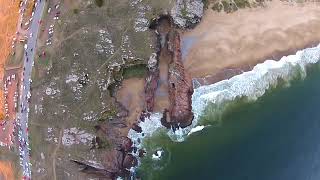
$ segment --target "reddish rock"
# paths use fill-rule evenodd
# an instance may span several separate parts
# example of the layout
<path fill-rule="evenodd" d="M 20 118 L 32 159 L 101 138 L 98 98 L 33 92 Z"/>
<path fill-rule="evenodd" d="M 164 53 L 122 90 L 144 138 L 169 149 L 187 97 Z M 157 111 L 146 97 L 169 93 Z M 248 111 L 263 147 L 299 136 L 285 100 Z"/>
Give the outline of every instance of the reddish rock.
<path fill-rule="evenodd" d="M 129 169 L 130 168 L 136 165 L 137 164 L 137 160 L 136 159 L 133 155 L 129 154 L 127 154 L 124 159 L 123 162 L 122 167 L 125 168 Z"/>
<path fill-rule="evenodd" d="M 121 150 L 123 150 L 125 152 L 131 152 L 132 151 L 132 147 L 133 143 L 132 143 L 131 139 L 130 139 L 127 137 L 123 137 L 122 140 L 121 146 Z"/>
<path fill-rule="evenodd" d="M 169 65 L 169 92 L 170 106 L 169 108 L 170 120 L 172 124 L 177 124 L 181 127 L 185 127 L 191 124 L 193 119 L 192 107 L 191 106 L 191 98 L 193 91 L 192 81 L 191 78 L 184 68 L 181 58 L 180 40 L 180 36 L 178 32 L 174 31 L 169 34 L 168 48 L 172 53 L 172 60 Z"/>
<path fill-rule="evenodd" d="M 116 173 L 121 171 L 122 167 L 123 157 L 123 153 L 115 149 L 112 150 L 105 153 L 105 168 L 110 172 Z"/>

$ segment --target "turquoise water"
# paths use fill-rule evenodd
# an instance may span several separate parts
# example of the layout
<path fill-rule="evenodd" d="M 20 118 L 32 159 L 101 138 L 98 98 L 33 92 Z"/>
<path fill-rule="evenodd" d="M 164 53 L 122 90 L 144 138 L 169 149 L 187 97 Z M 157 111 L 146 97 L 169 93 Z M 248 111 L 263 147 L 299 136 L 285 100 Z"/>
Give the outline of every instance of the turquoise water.
<path fill-rule="evenodd" d="M 289 86 L 281 86 L 270 90 L 256 101 L 247 102 L 243 99 L 238 101 L 228 108 L 221 117 L 221 121 L 210 121 L 210 115 L 206 117 L 206 125 L 211 123 L 211 126 L 206 128 L 202 131 L 194 133 L 183 142 L 173 142 L 163 133 L 155 136 L 145 141 L 145 147 L 150 151 L 161 150 L 165 152 L 160 160 L 152 159 L 150 153 L 142 160 L 142 164 L 138 172 L 142 179 L 164 179 L 168 180 L 185 179 L 246 180 L 320 180 L 320 77 L 319 65 L 317 64 L 310 69 L 307 76 L 304 80 L 298 79 L 291 81 Z"/>

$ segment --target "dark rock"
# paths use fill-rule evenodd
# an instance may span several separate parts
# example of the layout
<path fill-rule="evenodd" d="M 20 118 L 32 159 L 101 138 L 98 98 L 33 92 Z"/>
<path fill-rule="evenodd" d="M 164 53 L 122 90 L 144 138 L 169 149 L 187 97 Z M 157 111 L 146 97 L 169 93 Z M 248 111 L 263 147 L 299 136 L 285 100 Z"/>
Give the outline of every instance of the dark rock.
<path fill-rule="evenodd" d="M 146 152 L 142 149 L 139 149 L 139 155 L 140 159 L 142 156 L 143 158 Z"/>
<path fill-rule="evenodd" d="M 142 131 L 142 128 L 138 125 L 135 123 L 132 125 L 132 129 L 139 133 L 143 132 Z"/>
<path fill-rule="evenodd" d="M 123 163 L 122 167 L 124 168 L 128 168 L 128 169 L 136 165 L 137 163 L 137 161 L 135 157 L 131 154 L 127 154 L 124 159 L 123 162 Z"/>
<path fill-rule="evenodd" d="M 123 158 L 123 153 L 115 149 L 114 149 L 107 152 L 106 151 L 105 160 L 105 168 L 109 170 L 110 172 L 114 172 L 115 173 L 120 172 L 122 168 L 122 164 L 124 157 Z"/>
<path fill-rule="evenodd" d="M 169 129 L 171 127 L 170 120 L 167 118 L 170 118 L 168 109 L 166 109 L 163 111 L 163 115 L 161 119 L 161 124 L 167 128 Z"/>
<path fill-rule="evenodd" d="M 137 151 L 137 147 L 133 147 L 133 153 L 136 153 Z"/>
<path fill-rule="evenodd" d="M 200 22 L 203 15 L 204 9 L 204 7 L 203 0 L 175 0 L 175 4 L 170 13 L 172 17 L 174 22 L 178 27 L 183 28 L 191 28 L 195 27 L 196 24 Z"/>
<path fill-rule="evenodd" d="M 131 139 L 127 138 L 129 137 L 124 137 L 122 138 L 121 149 L 125 152 L 131 152 L 132 151 L 132 147 L 133 143 L 132 143 Z"/>

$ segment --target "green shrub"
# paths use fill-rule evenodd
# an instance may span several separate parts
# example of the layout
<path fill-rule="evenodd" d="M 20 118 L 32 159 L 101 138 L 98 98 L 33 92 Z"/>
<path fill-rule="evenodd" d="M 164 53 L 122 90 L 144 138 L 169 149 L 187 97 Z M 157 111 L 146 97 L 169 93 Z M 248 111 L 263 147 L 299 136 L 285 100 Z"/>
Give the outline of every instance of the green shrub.
<path fill-rule="evenodd" d="M 141 65 L 135 65 L 124 69 L 123 72 L 123 78 L 126 79 L 134 77 L 142 78 L 143 77 L 147 74 L 147 70 L 146 65 L 139 64 Z"/>
<path fill-rule="evenodd" d="M 76 14 L 80 13 L 79 12 L 79 10 L 75 8 L 74 10 L 73 8 L 73 13 Z"/>
<path fill-rule="evenodd" d="M 104 3 L 104 0 L 95 0 L 95 4 L 99 7 L 102 7 Z"/>

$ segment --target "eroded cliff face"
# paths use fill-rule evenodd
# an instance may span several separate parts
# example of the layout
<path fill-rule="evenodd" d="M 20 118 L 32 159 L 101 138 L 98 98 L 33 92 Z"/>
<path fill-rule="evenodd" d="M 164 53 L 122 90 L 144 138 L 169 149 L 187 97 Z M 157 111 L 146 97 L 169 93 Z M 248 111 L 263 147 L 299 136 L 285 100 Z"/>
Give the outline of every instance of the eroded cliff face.
<path fill-rule="evenodd" d="M 145 92 L 146 94 L 146 110 L 151 113 L 155 104 L 155 99 L 162 99 L 156 97 L 164 95 L 155 93 L 160 83 L 161 91 L 168 91 L 168 106 L 160 110 L 164 112 L 161 122 L 165 127 L 174 129 L 180 127 L 184 128 L 192 123 L 193 115 L 191 111 L 191 98 L 193 91 L 192 81 L 182 62 L 182 59 L 180 43 L 180 37 L 179 33 L 175 28 L 173 22 L 175 21 L 169 16 L 160 16 L 159 18 L 154 20 L 153 26 L 158 38 L 158 51 L 156 55 L 149 60 L 149 74 L 146 80 Z M 168 66 L 168 70 L 159 72 L 159 64 L 162 65 L 164 64 Z M 166 77 L 165 82 L 161 82 L 165 79 L 159 79 L 159 77 Z M 137 130 L 137 127 L 133 128 Z"/>
<path fill-rule="evenodd" d="M 192 81 L 190 76 L 183 66 L 180 45 L 180 36 L 177 31 L 173 31 L 169 33 L 168 48 L 171 53 L 172 57 L 171 61 L 169 64 L 169 80 L 168 78 L 169 84 L 169 90 L 170 108 L 169 106 L 170 123 L 175 126 L 178 126 L 184 128 L 192 123 L 193 116 L 191 104 L 191 98 L 193 91 Z"/>

